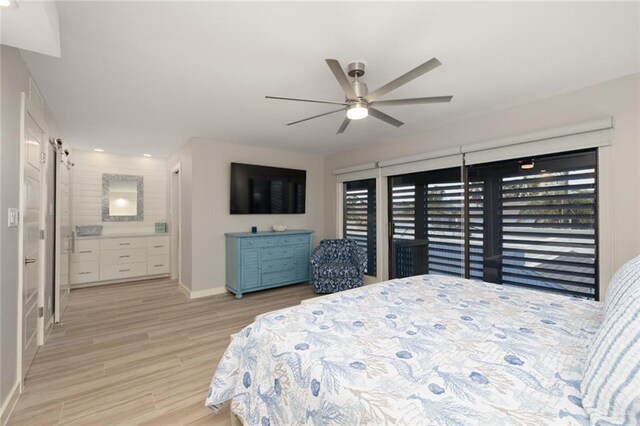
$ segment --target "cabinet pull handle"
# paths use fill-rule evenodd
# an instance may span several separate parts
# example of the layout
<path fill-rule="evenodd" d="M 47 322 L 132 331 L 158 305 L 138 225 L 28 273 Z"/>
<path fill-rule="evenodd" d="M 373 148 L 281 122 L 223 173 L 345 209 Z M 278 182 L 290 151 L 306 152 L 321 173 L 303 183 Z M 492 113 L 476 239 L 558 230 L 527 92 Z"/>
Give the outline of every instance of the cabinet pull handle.
<path fill-rule="evenodd" d="M 91 274 L 91 272 L 79 272 L 79 275 Z"/>
<path fill-rule="evenodd" d="M 162 264 L 158 264 L 154 265 L 154 267 L 160 267 L 165 265 Z"/>
<path fill-rule="evenodd" d="M 129 255 L 122 255 L 118 257 L 122 258 L 128 258 L 131 256 Z"/>
<path fill-rule="evenodd" d="M 119 272 L 127 272 L 131 270 L 129 269 L 122 269 L 124 270 L 119 270 Z"/>
<path fill-rule="evenodd" d="M 79 251 L 79 253 L 90 253 L 93 251 L 89 250 L 84 250 L 86 251 Z"/>
<path fill-rule="evenodd" d="M 154 245 L 153 248 L 160 248 L 164 247 L 164 245 Z"/>
<path fill-rule="evenodd" d="M 119 243 L 119 245 L 124 246 L 128 246 L 131 244 L 129 243 Z"/>

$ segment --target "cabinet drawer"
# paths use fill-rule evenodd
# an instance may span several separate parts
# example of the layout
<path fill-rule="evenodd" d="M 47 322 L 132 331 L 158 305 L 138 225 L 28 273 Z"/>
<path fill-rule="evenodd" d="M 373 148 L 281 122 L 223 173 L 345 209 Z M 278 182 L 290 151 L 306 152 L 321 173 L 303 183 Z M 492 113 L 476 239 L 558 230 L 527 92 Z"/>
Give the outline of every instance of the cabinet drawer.
<path fill-rule="evenodd" d="M 74 253 L 72 253 L 71 258 L 72 262 L 96 261 L 99 260 L 100 240 L 76 240 L 76 245 Z"/>
<path fill-rule="evenodd" d="M 100 240 L 100 250 L 108 250 L 128 248 L 146 248 L 147 242 L 147 238 L 135 238 L 108 238 Z"/>
<path fill-rule="evenodd" d="M 121 279 L 139 276 L 143 276 L 147 274 L 147 266 L 146 262 L 137 263 L 108 265 L 101 265 L 100 272 L 100 280 L 112 280 Z"/>
<path fill-rule="evenodd" d="M 85 262 L 75 262 L 71 264 L 70 283 L 73 284 L 79 284 L 83 283 L 99 281 L 99 261 L 87 261 Z"/>
<path fill-rule="evenodd" d="M 286 270 L 288 271 L 270 272 L 263 272 L 261 282 L 261 286 L 267 287 L 276 284 L 291 281 L 293 278 L 293 270 Z"/>
<path fill-rule="evenodd" d="M 264 261 L 262 262 L 262 266 L 261 268 L 264 273 L 273 271 L 290 270 L 293 266 L 293 261 L 292 257 L 287 259 L 279 259 Z"/>
<path fill-rule="evenodd" d="M 279 236 L 278 239 L 278 245 L 282 246 L 284 245 L 288 245 L 308 243 L 309 239 L 310 238 L 306 235 L 287 235 L 283 236 Z"/>
<path fill-rule="evenodd" d="M 293 251 L 291 247 L 275 247 L 273 248 L 266 248 L 262 249 L 260 255 L 262 261 L 273 259 L 277 259 L 290 257 L 293 255 Z"/>
<path fill-rule="evenodd" d="M 100 262 L 105 265 L 114 264 L 121 264 L 145 262 L 147 256 L 146 249 L 142 248 L 135 249 L 106 250 L 100 252 Z"/>
<path fill-rule="evenodd" d="M 170 264 L 168 255 L 155 255 L 147 257 L 147 274 L 150 275 L 161 274 L 165 274 L 170 272 Z"/>
<path fill-rule="evenodd" d="M 274 237 L 257 237 L 253 238 L 243 238 L 241 241 L 241 248 L 256 248 L 269 247 L 273 247 L 277 245 L 277 239 Z"/>
<path fill-rule="evenodd" d="M 170 246 L 170 240 L 168 236 L 163 236 L 161 237 L 149 237 L 147 240 L 147 254 L 151 256 L 152 255 L 158 255 L 169 254 Z"/>

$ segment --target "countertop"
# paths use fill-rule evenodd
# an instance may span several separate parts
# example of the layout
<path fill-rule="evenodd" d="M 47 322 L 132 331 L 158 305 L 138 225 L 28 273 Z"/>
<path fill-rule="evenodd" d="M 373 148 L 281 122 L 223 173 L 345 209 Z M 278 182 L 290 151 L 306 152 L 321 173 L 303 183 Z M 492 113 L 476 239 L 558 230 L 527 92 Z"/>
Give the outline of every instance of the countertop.
<path fill-rule="evenodd" d="M 290 230 L 282 231 L 260 231 L 255 233 L 249 232 L 245 232 L 225 233 L 226 236 L 239 238 L 246 237 L 273 236 L 282 235 L 301 234 L 303 233 L 310 234 L 315 232 L 312 230 L 300 229 L 296 230 L 295 228 Z"/>
<path fill-rule="evenodd" d="M 147 237 L 166 236 L 170 236 L 170 233 L 131 233 L 127 234 L 109 234 L 86 236 L 76 236 L 76 238 L 80 240 L 101 239 L 127 238 Z"/>

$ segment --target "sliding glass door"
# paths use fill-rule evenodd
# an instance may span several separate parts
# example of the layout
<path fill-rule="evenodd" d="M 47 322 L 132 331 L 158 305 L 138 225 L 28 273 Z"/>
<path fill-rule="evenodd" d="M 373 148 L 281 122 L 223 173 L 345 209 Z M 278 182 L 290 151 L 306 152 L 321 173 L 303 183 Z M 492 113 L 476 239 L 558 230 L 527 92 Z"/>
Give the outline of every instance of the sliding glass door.
<path fill-rule="evenodd" d="M 469 166 L 467 172 L 469 180 L 480 180 L 484 182 L 484 208 L 483 281 L 500 283 L 597 298 L 597 264 L 596 151 L 587 151 Z"/>
<path fill-rule="evenodd" d="M 343 204 L 343 234 L 344 238 L 353 240 L 366 251 L 367 257 L 367 265 L 365 274 L 371 276 L 376 276 L 377 272 L 376 257 L 376 246 L 377 242 L 376 235 L 376 178 L 345 182 L 343 190 L 344 197 Z"/>
<path fill-rule="evenodd" d="M 462 276 L 464 272 L 463 252 L 464 246 L 463 223 L 464 191 L 460 168 L 449 169 L 390 177 L 389 182 L 390 264 L 390 278 L 398 278 L 429 273 Z"/>
<path fill-rule="evenodd" d="M 591 150 L 499 162 L 389 177 L 389 261 L 390 279 L 429 273 L 461 276 L 485 281 L 597 298 L 597 195 L 596 150 Z"/>

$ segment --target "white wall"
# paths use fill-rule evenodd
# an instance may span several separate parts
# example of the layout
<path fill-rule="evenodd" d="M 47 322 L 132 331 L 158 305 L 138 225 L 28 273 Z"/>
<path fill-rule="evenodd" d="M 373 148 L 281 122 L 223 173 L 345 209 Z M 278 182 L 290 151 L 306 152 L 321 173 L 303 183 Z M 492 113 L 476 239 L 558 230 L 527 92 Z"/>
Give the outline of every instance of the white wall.
<path fill-rule="evenodd" d="M 188 257 L 183 257 L 183 283 L 195 294 L 204 294 L 208 292 L 223 291 L 225 283 L 225 232 L 250 232 L 252 226 L 257 226 L 259 230 L 270 230 L 271 225 L 279 223 L 287 225 L 289 229 L 310 229 L 315 231 L 313 239 L 315 244 L 324 237 L 324 208 L 323 204 L 324 190 L 323 176 L 324 170 L 324 160 L 322 156 L 232 144 L 200 139 L 193 139 L 176 154 L 170 158 L 167 165 L 169 169 L 182 158 L 184 171 L 184 159 L 190 157 L 192 162 L 190 195 L 191 203 L 183 206 L 183 211 L 191 217 L 191 265 L 186 265 Z M 307 171 L 306 199 L 306 213 L 294 215 L 233 215 L 229 214 L 230 186 L 230 162 L 236 162 L 288 168 L 303 169 Z M 189 267 L 190 282 L 186 282 L 185 271 Z M 185 236 L 184 221 L 188 220 L 183 213 L 183 236 Z M 183 179 L 183 187 L 188 186 Z"/>
<path fill-rule="evenodd" d="M 20 183 L 19 166 L 21 93 L 28 91 L 30 74 L 18 50 L 7 46 L 0 46 L 0 91 L 1 95 L 0 118 L 0 342 L 0 408 L 7 400 L 11 391 L 19 381 L 17 370 L 17 360 L 18 304 L 22 302 L 18 290 L 18 271 L 21 264 L 18 258 L 18 228 L 7 228 L 7 211 L 9 207 L 18 208 Z M 50 138 L 63 136 L 50 109 L 45 104 L 44 115 L 45 126 Z M 52 295 L 52 278 L 49 273 L 52 265 L 48 264 L 45 284 L 45 302 Z M 47 215 L 46 229 L 48 238 L 54 235 L 51 228 L 53 222 L 52 217 Z M 47 303 L 45 303 L 45 325 L 53 315 Z M 48 173 L 48 178 L 52 178 L 52 173 Z M 47 255 L 52 254 L 48 248 Z M 54 182 L 49 182 L 50 187 Z"/>
<path fill-rule="evenodd" d="M 599 168 L 599 194 L 604 195 L 599 201 L 601 225 L 613 231 L 601 234 L 599 244 L 602 257 L 600 265 L 600 293 L 603 300 L 606 293 L 606 286 L 612 274 L 625 262 L 640 253 L 640 175 L 638 165 L 640 161 L 640 108 L 639 104 L 640 86 L 640 74 L 635 74 L 578 90 L 502 110 L 490 111 L 485 114 L 448 124 L 423 133 L 373 146 L 368 146 L 329 156 L 325 159 L 325 229 L 328 238 L 336 235 L 336 178 L 331 172 L 336 169 L 429 152 L 441 149 L 560 127 L 609 116 L 613 117 L 615 124 L 613 146 L 600 149 Z M 378 239 L 378 251 L 382 250 L 387 239 Z"/>
<path fill-rule="evenodd" d="M 82 150 L 74 150 L 72 160 L 75 164 L 72 173 L 72 214 L 73 226 L 82 225 L 103 225 L 103 234 L 140 233 L 155 233 L 155 222 L 167 222 L 167 184 L 166 163 L 165 159 L 134 156 Z M 118 174 L 144 176 L 144 220 L 131 222 L 102 222 L 102 174 Z"/>

